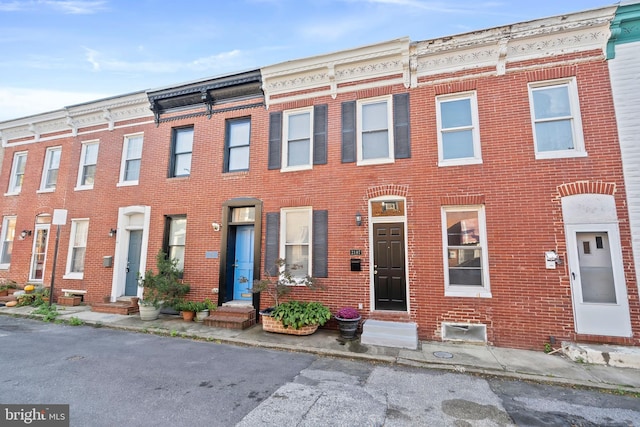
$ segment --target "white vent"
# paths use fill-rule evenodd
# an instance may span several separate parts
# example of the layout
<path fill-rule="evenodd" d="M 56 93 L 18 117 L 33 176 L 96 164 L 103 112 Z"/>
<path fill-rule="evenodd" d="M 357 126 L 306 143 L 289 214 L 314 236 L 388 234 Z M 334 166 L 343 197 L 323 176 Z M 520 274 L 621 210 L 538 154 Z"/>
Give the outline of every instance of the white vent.
<path fill-rule="evenodd" d="M 451 323 L 442 323 L 442 337 L 443 341 L 453 341 L 476 342 L 487 342 L 486 325 L 482 324 L 473 324 Z"/>

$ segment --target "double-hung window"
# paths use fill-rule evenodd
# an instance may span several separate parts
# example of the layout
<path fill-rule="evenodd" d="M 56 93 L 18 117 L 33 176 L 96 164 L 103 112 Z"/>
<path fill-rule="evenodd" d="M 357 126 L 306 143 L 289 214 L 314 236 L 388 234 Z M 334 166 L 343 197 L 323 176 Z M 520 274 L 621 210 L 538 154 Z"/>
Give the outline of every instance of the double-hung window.
<path fill-rule="evenodd" d="M 388 163 L 394 161 L 393 132 L 393 121 L 392 100 L 391 96 L 386 96 L 358 101 L 357 116 L 357 156 L 359 165 L 367 164 Z"/>
<path fill-rule="evenodd" d="M 283 170 L 299 170 L 312 168 L 313 156 L 312 138 L 313 134 L 313 108 L 308 108 L 286 111 L 284 112 L 283 141 L 282 154 L 283 152 Z"/>
<path fill-rule="evenodd" d="M 189 176 L 191 171 L 192 154 L 194 131 L 194 127 L 187 127 L 185 128 L 177 128 L 173 129 L 172 148 L 171 153 L 170 170 L 169 177 L 180 177 Z"/>
<path fill-rule="evenodd" d="M 251 122 L 250 118 L 237 119 L 227 120 L 226 125 L 225 155 L 224 162 L 224 172 L 248 171 L 249 167 L 250 141 Z"/>
<path fill-rule="evenodd" d="M 442 208 L 443 246 L 444 252 L 445 296 L 480 297 L 491 297 L 489 282 L 484 206 L 453 206 Z"/>
<path fill-rule="evenodd" d="M 170 260 L 177 260 L 176 266 L 180 271 L 184 270 L 187 219 L 185 215 L 167 216 L 167 229 L 165 249 L 168 255 Z"/>
<path fill-rule="evenodd" d="M 142 153 L 143 141 L 143 134 L 137 134 L 135 135 L 128 135 L 124 137 L 123 151 L 122 156 L 120 178 L 120 185 L 138 185 L 139 179 Z"/>
<path fill-rule="evenodd" d="M 82 279 L 83 277 L 88 234 L 89 220 L 87 219 L 75 219 L 71 221 L 70 251 L 68 255 L 66 273 L 64 277 L 66 279 Z"/>
<path fill-rule="evenodd" d="M 438 134 L 438 149 L 440 166 L 482 163 L 480 144 L 476 92 L 440 96 L 436 98 L 436 110 Z"/>
<path fill-rule="evenodd" d="M 0 250 L 0 269 L 6 269 L 9 267 L 11 260 L 13 242 L 15 237 L 16 216 L 7 216 L 3 218 L 1 234 L 0 235 L 2 247 L 1 245 Z"/>
<path fill-rule="evenodd" d="M 49 147 L 46 151 L 45 161 L 43 169 L 40 191 L 54 191 L 56 187 L 61 155 L 62 147 Z"/>
<path fill-rule="evenodd" d="M 577 89 L 575 78 L 546 82 L 529 83 L 529 93 L 530 107 L 535 145 L 536 158 L 555 158 L 587 156 L 584 144 Z"/>
<path fill-rule="evenodd" d="M 282 209 L 281 214 L 282 219 L 280 240 L 281 244 L 280 250 L 281 256 L 285 261 L 285 267 L 291 274 L 294 279 L 298 280 L 302 280 L 307 276 L 312 276 L 312 248 L 311 244 L 312 240 L 312 207 L 304 207 L 302 208 L 292 208 Z"/>
<path fill-rule="evenodd" d="M 21 191 L 24 178 L 26 164 L 27 158 L 27 152 L 19 152 L 14 154 L 13 162 L 8 190 L 8 194 L 19 194 Z"/>
<path fill-rule="evenodd" d="M 77 185 L 77 189 L 92 189 L 94 184 L 95 178 L 99 145 L 99 141 L 91 141 L 82 143 L 81 157 Z"/>

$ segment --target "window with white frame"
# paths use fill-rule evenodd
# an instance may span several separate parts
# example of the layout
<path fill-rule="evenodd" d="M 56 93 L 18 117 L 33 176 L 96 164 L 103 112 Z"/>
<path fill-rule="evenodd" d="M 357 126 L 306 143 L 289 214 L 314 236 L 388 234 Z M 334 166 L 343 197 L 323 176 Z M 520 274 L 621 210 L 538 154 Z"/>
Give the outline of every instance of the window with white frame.
<path fill-rule="evenodd" d="M 312 158 L 313 154 L 312 140 L 313 132 L 313 107 L 294 110 L 285 111 L 283 115 L 284 124 L 283 129 L 283 145 L 282 149 L 283 157 L 283 170 L 294 170 L 311 169 L 313 160 Z"/>
<path fill-rule="evenodd" d="M 136 135 L 128 135 L 124 137 L 123 150 L 121 163 L 120 180 L 120 185 L 134 185 L 138 184 L 139 180 L 143 142 L 143 134 L 138 134 Z"/>
<path fill-rule="evenodd" d="M 45 161 L 43 169 L 40 191 L 52 191 L 56 188 L 62 148 L 60 147 L 49 147 L 46 151 Z"/>
<path fill-rule="evenodd" d="M 8 194 L 17 194 L 21 192 L 21 190 L 24 178 L 26 164 L 27 158 L 27 152 L 21 152 L 13 154 L 14 155 L 11 173 L 8 191 Z"/>
<path fill-rule="evenodd" d="M 82 279 L 84 271 L 85 257 L 87 243 L 89 220 L 87 219 L 73 219 L 71 222 L 70 250 L 68 256 L 65 278 L 74 279 Z"/>
<path fill-rule="evenodd" d="M 443 246 L 444 251 L 445 291 L 445 296 L 486 297 L 491 297 L 489 282 L 484 206 L 453 206 L 442 208 Z"/>
<path fill-rule="evenodd" d="M 99 141 L 92 141 L 90 142 L 83 142 L 82 146 L 78 177 L 77 188 L 80 189 L 89 189 L 93 188 L 95 178 L 99 145 Z"/>
<path fill-rule="evenodd" d="M 5 216 L 2 223 L 1 238 L 2 245 L 0 248 L 0 267 L 5 269 L 9 267 L 11 260 L 13 242 L 15 237 L 16 216 Z"/>
<path fill-rule="evenodd" d="M 225 161 L 224 172 L 245 171 L 249 169 L 250 140 L 251 122 L 251 118 L 235 119 L 227 120 L 226 124 L 227 128 L 226 132 L 225 151 Z"/>
<path fill-rule="evenodd" d="M 174 177 L 189 176 L 191 171 L 192 151 L 193 147 L 194 129 L 193 127 L 189 127 L 185 128 L 179 128 L 173 129 L 173 138 L 171 150 L 170 169 L 169 177 Z"/>
<path fill-rule="evenodd" d="M 536 158 L 552 158 L 586 156 L 584 144 L 576 81 L 573 78 L 546 82 L 529 83 L 530 106 L 535 144 Z"/>
<path fill-rule="evenodd" d="M 357 152 L 358 160 L 357 164 L 361 165 L 368 164 L 388 163 L 394 161 L 393 138 L 393 126 L 391 126 L 393 117 L 391 96 L 371 98 L 372 99 L 359 100 L 357 104 Z"/>
<path fill-rule="evenodd" d="M 176 266 L 180 271 L 184 270 L 185 251 L 186 241 L 186 232 L 187 220 L 186 216 L 180 215 L 167 217 L 168 229 L 167 244 L 165 250 L 168 255 L 170 260 L 178 260 Z"/>
<path fill-rule="evenodd" d="M 436 107 L 438 135 L 439 166 L 482 163 L 480 144 L 476 92 L 471 92 L 440 96 L 436 98 L 437 108 Z"/>
<path fill-rule="evenodd" d="M 285 262 L 284 268 L 288 270 L 294 279 L 298 280 L 302 280 L 306 277 L 312 275 L 312 264 L 311 260 L 312 254 L 311 240 L 312 226 L 312 207 L 305 207 L 303 208 L 289 208 L 281 210 L 281 241 L 280 253 Z"/>

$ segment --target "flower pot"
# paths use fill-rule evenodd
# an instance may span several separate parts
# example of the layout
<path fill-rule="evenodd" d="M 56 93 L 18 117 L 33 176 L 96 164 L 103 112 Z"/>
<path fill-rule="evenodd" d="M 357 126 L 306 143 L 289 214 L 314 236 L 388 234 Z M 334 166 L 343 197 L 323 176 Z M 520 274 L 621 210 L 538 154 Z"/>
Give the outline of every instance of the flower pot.
<path fill-rule="evenodd" d="M 193 320 L 195 316 L 195 312 L 193 311 L 182 311 L 181 313 L 184 321 L 189 322 L 193 321 Z"/>
<path fill-rule="evenodd" d="M 209 310 L 202 310 L 204 311 L 200 311 L 196 312 L 196 319 L 194 319 L 198 322 L 203 322 L 209 315 Z"/>
<path fill-rule="evenodd" d="M 82 298 L 79 296 L 59 296 L 57 300 L 58 305 L 67 306 L 76 306 L 80 304 Z"/>
<path fill-rule="evenodd" d="M 144 321 L 148 321 L 157 320 L 159 316 L 160 312 L 160 307 L 157 308 L 152 305 L 139 304 L 139 311 L 140 319 Z"/>
<path fill-rule="evenodd" d="M 341 337 L 345 339 L 354 339 L 356 335 L 361 317 L 360 315 L 358 318 L 350 319 L 335 317 L 338 323 L 340 334 Z"/>

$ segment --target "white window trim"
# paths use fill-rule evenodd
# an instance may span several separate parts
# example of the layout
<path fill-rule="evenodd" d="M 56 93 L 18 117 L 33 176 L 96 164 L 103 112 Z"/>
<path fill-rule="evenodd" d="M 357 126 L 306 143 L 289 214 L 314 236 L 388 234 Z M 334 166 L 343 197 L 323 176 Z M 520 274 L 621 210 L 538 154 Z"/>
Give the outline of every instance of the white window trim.
<path fill-rule="evenodd" d="M 50 169 L 48 167 L 49 164 L 54 151 L 62 151 L 62 146 L 56 146 L 54 147 L 49 147 L 47 148 L 43 167 L 40 188 L 36 193 L 42 193 L 55 192 L 57 186 L 57 182 L 53 188 L 45 188 L 48 174 Z M 58 172 L 58 178 L 60 175 Z"/>
<path fill-rule="evenodd" d="M 2 258 L 3 244 L 5 240 L 9 221 L 13 219 L 13 220 L 17 221 L 17 216 L 13 215 L 3 217 L 2 228 L 0 234 L 0 248 L 0 259 Z M 10 263 L 0 264 L 0 269 L 4 270 L 9 269 Z M 15 228 L 14 230 L 14 242 L 15 240 Z"/>
<path fill-rule="evenodd" d="M 288 213 L 299 212 L 304 212 L 308 213 L 308 225 L 309 229 L 308 246 L 308 250 L 309 258 L 307 275 L 312 277 L 313 261 L 313 255 L 312 251 L 313 247 L 313 211 L 312 207 L 309 206 L 305 207 L 282 208 L 280 216 L 280 244 L 279 253 L 281 259 L 286 259 L 286 218 Z M 305 284 L 299 283 L 301 287 Z M 285 267 L 283 266 L 281 271 L 283 271 Z"/>
<path fill-rule="evenodd" d="M 480 135 L 479 128 L 479 121 L 476 91 L 467 92 L 443 95 L 436 97 L 436 108 L 438 151 L 439 161 L 438 166 L 451 166 L 458 165 L 483 164 L 481 153 Z M 442 134 L 443 128 L 442 129 L 441 103 L 460 99 L 470 99 L 471 116 L 472 120 L 471 126 L 473 142 L 473 157 L 450 159 L 444 159 L 444 154 Z M 463 128 L 468 130 L 468 127 Z"/>
<path fill-rule="evenodd" d="M 123 148 L 121 158 L 120 172 L 119 181 L 117 184 L 118 187 L 123 186 L 132 186 L 139 185 L 139 180 L 125 181 L 126 162 L 129 160 L 127 157 L 128 146 L 130 139 L 140 137 L 142 137 L 142 144 L 140 160 L 142 159 L 142 151 L 144 147 L 144 135 L 143 131 L 138 133 L 124 135 L 123 142 Z"/>
<path fill-rule="evenodd" d="M 252 118 L 251 116 L 247 117 L 242 117 L 226 119 L 225 127 L 225 156 L 227 156 L 225 160 L 227 166 L 224 173 L 229 173 L 246 172 L 250 170 L 250 154 L 251 146 Z M 231 140 L 231 129 L 234 125 L 241 123 L 249 123 L 249 138 L 246 145 L 230 146 Z M 249 148 L 249 153 L 246 160 L 247 166 L 246 168 L 230 170 L 231 154 L 233 149 L 245 147 Z"/>
<path fill-rule="evenodd" d="M 357 101 L 356 116 L 357 130 L 356 128 L 357 138 L 357 166 L 369 165 L 395 163 L 394 136 L 394 127 L 393 110 L 392 95 L 387 95 Z M 362 140 L 362 108 L 364 105 L 382 102 L 382 101 L 386 101 L 387 105 L 388 147 L 389 157 L 385 158 L 369 159 L 365 160 L 363 159 Z"/>
<path fill-rule="evenodd" d="M 13 160 L 9 182 L 9 187 L 7 193 L 5 193 L 5 196 L 14 195 L 19 195 L 22 189 L 22 185 L 19 190 L 15 191 L 16 180 L 17 166 L 18 162 L 17 161 L 18 157 L 23 156 L 25 157 L 25 176 L 26 174 L 26 164 L 28 151 L 22 151 L 14 153 Z M 24 184 L 24 178 L 23 181 Z"/>
<path fill-rule="evenodd" d="M 78 222 L 84 221 L 89 222 L 89 218 L 75 218 L 71 220 L 71 226 L 68 250 L 66 266 L 65 273 L 62 279 L 82 280 L 84 273 L 76 272 L 71 272 L 71 267 L 73 255 L 74 242 L 76 230 Z M 86 251 L 87 246 L 85 246 L 85 255 Z"/>
<path fill-rule="evenodd" d="M 93 184 L 87 185 L 81 185 L 82 179 L 83 169 L 85 165 L 84 160 L 86 153 L 86 147 L 89 145 L 98 145 L 98 157 L 99 155 L 99 140 L 93 140 L 91 141 L 86 141 L 82 142 L 82 146 L 79 164 L 77 180 L 76 187 L 73 189 L 76 191 L 85 190 L 89 190 L 93 189 L 94 185 Z M 97 173 L 97 166 L 96 167 L 96 175 Z M 97 165 L 97 159 L 95 164 Z M 94 178 L 95 181 L 95 175 Z"/>
<path fill-rule="evenodd" d="M 576 79 L 573 77 L 554 80 L 529 83 L 528 87 L 531 122 L 534 141 L 535 159 L 541 159 L 566 158 L 579 157 L 586 157 L 587 153 L 585 147 L 578 93 Z M 535 110 L 534 111 L 533 90 L 541 88 L 548 88 L 556 86 L 564 86 L 565 84 L 568 88 L 568 92 L 572 118 L 571 122 L 574 141 L 574 149 L 570 150 L 563 150 L 539 152 L 537 144 Z"/>
<path fill-rule="evenodd" d="M 480 205 L 458 205 L 454 206 L 443 206 L 441 209 L 442 222 L 444 281 L 445 285 L 445 296 L 456 297 L 492 298 L 490 287 L 489 276 L 488 248 L 487 241 L 485 210 L 484 206 Z M 461 211 L 478 211 L 478 222 L 481 243 L 480 247 L 482 255 L 481 259 L 482 265 L 482 275 L 483 287 L 471 286 L 449 285 L 448 262 L 449 255 L 448 250 L 447 221 L 447 212 L 458 212 Z"/>
<path fill-rule="evenodd" d="M 292 110 L 287 110 L 283 112 L 282 146 L 282 162 L 284 166 L 281 169 L 282 172 L 288 172 L 313 169 L 313 155 L 314 149 L 313 145 L 314 141 L 313 134 L 314 136 L 314 130 L 313 126 L 314 122 L 314 107 L 306 107 Z M 288 166 L 287 162 L 288 156 L 288 141 L 289 117 L 293 115 L 303 114 L 305 113 L 309 113 L 309 118 L 310 122 L 309 127 L 309 136 L 310 144 L 308 164 L 296 166 Z"/>

